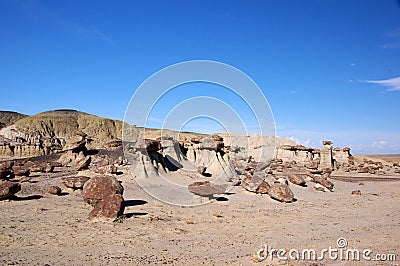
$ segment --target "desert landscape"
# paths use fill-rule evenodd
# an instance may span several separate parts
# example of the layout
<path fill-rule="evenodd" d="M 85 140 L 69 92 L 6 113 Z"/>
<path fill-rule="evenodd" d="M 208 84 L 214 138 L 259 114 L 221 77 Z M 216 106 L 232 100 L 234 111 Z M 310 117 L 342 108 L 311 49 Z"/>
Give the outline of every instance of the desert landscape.
<path fill-rule="evenodd" d="M 47 266 L 70 265 L 241 265 L 323 266 L 328 265 L 400 265 L 400 36 L 400 0 L 334 0 L 194 1 L 160 0 L 98 1 L 0 0 L 0 265 Z"/>
<path fill-rule="evenodd" d="M 261 136 L 247 136 L 247 149 L 226 132 L 213 135 L 182 133 L 177 140 L 173 131 L 146 130 L 146 137 L 127 144 L 121 141 L 122 122 L 103 118 L 71 110 L 58 110 L 30 116 L 1 111 L 1 191 L 0 198 L 1 218 L 0 259 L 2 265 L 152 265 L 156 264 L 183 265 L 226 265 L 397 265 L 399 245 L 397 240 L 400 236 L 398 207 L 400 202 L 399 189 L 400 178 L 399 155 L 353 156 L 349 148 L 333 148 L 331 141 L 324 141 L 320 149 L 306 147 L 285 139 L 276 138 L 274 156 L 270 161 L 257 161 L 262 146 L 271 144 L 272 137 L 263 142 Z M 340 258 L 279 259 L 275 253 L 270 257 L 260 250 L 282 249 L 287 252 L 294 250 L 315 249 L 318 255 L 322 249 L 338 248 L 338 238 L 348 242 L 342 249 L 371 250 L 370 259 Z M 145 192 L 141 180 L 167 178 L 185 187 L 193 206 L 166 203 Z M 183 156 L 178 158 L 179 153 L 170 147 L 178 147 Z M 176 195 L 171 200 L 185 200 Z M 196 168 L 183 167 L 191 163 Z M 140 130 L 130 127 L 129 132 Z M 377 260 L 376 254 L 385 256 Z"/>

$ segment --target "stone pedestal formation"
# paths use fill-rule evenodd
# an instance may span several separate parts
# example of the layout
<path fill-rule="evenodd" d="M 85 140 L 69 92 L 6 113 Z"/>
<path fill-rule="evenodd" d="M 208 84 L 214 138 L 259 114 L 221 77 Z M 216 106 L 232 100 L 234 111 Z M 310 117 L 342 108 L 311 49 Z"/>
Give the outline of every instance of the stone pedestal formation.
<path fill-rule="evenodd" d="M 331 144 L 333 143 L 330 141 L 322 141 L 323 147 L 320 152 L 320 162 L 319 169 L 323 170 L 328 169 L 332 170 L 333 166 L 332 148 Z"/>

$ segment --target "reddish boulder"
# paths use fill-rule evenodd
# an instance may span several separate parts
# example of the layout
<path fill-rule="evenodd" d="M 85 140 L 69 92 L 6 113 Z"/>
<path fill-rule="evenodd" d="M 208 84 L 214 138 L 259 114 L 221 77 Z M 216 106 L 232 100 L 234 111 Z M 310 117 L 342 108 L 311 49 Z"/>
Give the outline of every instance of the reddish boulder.
<path fill-rule="evenodd" d="M 4 183 L 0 183 L 0 200 L 3 200 L 8 199 L 21 190 L 21 186 L 19 183 L 7 182 L 2 182 Z"/>
<path fill-rule="evenodd" d="M 271 198 L 278 200 L 278 201 L 288 203 L 293 201 L 294 200 L 294 196 L 292 191 L 290 189 L 286 184 L 278 183 L 274 183 L 270 188 L 268 194 L 269 194 Z"/>
<path fill-rule="evenodd" d="M 291 183 L 301 186 L 305 186 L 306 184 L 306 182 L 302 176 L 295 174 L 290 174 L 288 175 L 288 179 Z"/>
<path fill-rule="evenodd" d="M 94 208 L 89 214 L 88 218 L 91 220 L 95 220 L 99 219 L 100 220 L 113 221 L 124 213 L 125 205 L 124 200 L 121 194 L 110 194 L 106 196 L 95 205 Z"/>
<path fill-rule="evenodd" d="M 92 178 L 84 184 L 82 194 L 83 200 L 90 205 L 94 206 L 100 201 L 109 195 L 119 194 L 122 195 L 123 193 L 123 187 L 115 177 L 106 175 L 97 176 Z"/>
<path fill-rule="evenodd" d="M 60 187 L 56 186 L 51 186 L 47 188 L 46 192 L 49 194 L 56 195 L 60 195 L 62 191 Z"/>
<path fill-rule="evenodd" d="M 262 194 L 266 194 L 268 193 L 270 189 L 270 185 L 264 180 L 263 180 L 256 190 L 255 192 L 258 193 Z"/>

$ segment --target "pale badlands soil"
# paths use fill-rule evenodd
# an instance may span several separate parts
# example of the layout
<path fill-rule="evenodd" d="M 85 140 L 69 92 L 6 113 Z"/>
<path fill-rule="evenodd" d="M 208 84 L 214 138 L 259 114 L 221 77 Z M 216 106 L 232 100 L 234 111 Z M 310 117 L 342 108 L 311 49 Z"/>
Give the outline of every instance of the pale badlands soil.
<path fill-rule="evenodd" d="M 400 257 L 400 181 L 362 181 L 364 186 L 356 182 L 347 182 L 335 180 L 335 192 L 320 192 L 313 190 L 311 182 L 308 187 L 298 187 L 290 185 L 298 201 L 290 204 L 283 204 L 272 200 L 266 195 L 258 195 L 245 191 L 240 187 L 235 187 L 230 195 L 225 195 L 226 199 L 191 208 L 167 205 L 153 199 L 140 189 L 128 174 L 118 176 L 125 188 L 125 199 L 128 205 L 125 210 L 126 218 L 114 223 L 91 222 L 86 219 L 92 207 L 82 201 L 79 191 L 68 191 L 62 196 L 45 195 L 41 198 L 26 197 L 29 193 L 29 186 L 19 194 L 20 200 L 0 202 L 0 265 L 149 265 L 160 264 L 183 265 L 334 265 L 398 265 Z M 317 262 L 299 261 L 279 262 L 279 260 L 256 262 L 254 254 L 266 244 L 271 248 L 296 249 L 300 250 L 314 248 L 318 252 L 330 246 L 337 248 L 336 240 L 342 236 L 348 241 L 348 248 L 370 249 L 375 253 L 396 253 L 398 262 L 369 262 L 362 260 L 358 262 L 325 259 Z M 42 177 L 33 177 L 31 185 L 51 183 Z M 351 195 L 352 190 L 361 189 L 361 195 Z M 59 182 L 59 178 L 53 178 L 51 182 Z"/>

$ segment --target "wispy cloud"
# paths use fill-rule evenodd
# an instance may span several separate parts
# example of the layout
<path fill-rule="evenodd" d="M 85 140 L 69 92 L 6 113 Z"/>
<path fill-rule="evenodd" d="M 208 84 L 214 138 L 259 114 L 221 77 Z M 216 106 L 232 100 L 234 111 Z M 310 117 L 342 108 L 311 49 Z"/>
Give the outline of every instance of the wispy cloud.
<path fill-rule="evenodd" d="M 87 36 L 85 37 L 89 38 L 93 38 L 114 46 L 117 45 L 115 41 L 103 31 L 99 29 L 94 25 L 87 25 L 77 24 L 69 17 L 62 16 L 53 10 L 50 9 L 41 4 L 40 2 L 27 0 L 25 1 L 15 2 L 16 7 L 22 11 L 29 19 L 34 21 L 39 22 L 52 28 L 58 31 L 67 32 L 71 34 Z"/>
<path fill-rule="evenodd" d="M 366 80 L 361 82 L 377 84 L 382 86 L 387 87 L 387 91 L 400 91 L 400 77 L 396 77 L 394 78 L 382 80 Z"/>
<path fill-rule="evenodd" d="M 388 40 L 388 42 L 379 46 L 382 48 L 385 49 L 393 49 L 400 48 L 400 28 L 397 28 L 397 29 L 390 31 L 385 34 L 385 36 Z"/>
<path fill-rule="evenodd" d="M 85 27 L 81 25 L 74 24 L 73 28 L 74 32 L 78 34 L 90 36 L 103 41 L 111 45 L 116 45 L 116 42 L 108 36 L 103 32 L 99 30 L 95 27 Z"/>

